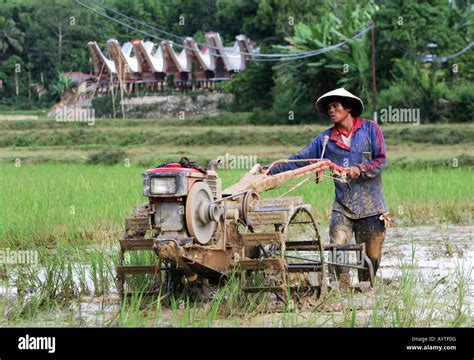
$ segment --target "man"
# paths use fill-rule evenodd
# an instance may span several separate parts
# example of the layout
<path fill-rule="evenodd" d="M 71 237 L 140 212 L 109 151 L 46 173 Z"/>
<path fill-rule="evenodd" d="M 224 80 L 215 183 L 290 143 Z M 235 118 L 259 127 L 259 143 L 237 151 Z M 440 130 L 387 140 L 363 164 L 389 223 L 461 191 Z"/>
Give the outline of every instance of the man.
<path fill-rule="evenodd" d="M 299 152 L 289 157 L 289 159 L 297 159 L 320 158 L 325 135 L 329 137 L 324 156 L 336 164 L 350 169 L 350 183 L 335 182 L 335 201 L 333 207 L 329 230 L 330 242 L 334 244 L 346 244 L 350 242 L 354 232 L 356 243 L 365 243 L 367 254 L 374 266 L 374 273 L 378 269 L 381 258 L 381 249 L 385 236 L 385 222 L 387 210 L 381 176 L 382 171 L 386 165 L 386 156 L 384 140 L 381 128 L 378 124 L 370 120 L 359 118 L 363 111 L 363 101 L 344 89 L 340 88 L 321 95 L 314 105 L 318 111 L 329 116 L 334 126 L 318 135 L 311 143 Z M 337 266 L 332 269 L 342 288 L 347 288 L 350 283 L 349 268 L 344 266 Z M 308 163 L 288 163 L 279 165 L 270 172 L 274 174 L 308 165 Z M 358 270 L 359 281 L 368 281 L 370 276 L 368 271 Z"/>

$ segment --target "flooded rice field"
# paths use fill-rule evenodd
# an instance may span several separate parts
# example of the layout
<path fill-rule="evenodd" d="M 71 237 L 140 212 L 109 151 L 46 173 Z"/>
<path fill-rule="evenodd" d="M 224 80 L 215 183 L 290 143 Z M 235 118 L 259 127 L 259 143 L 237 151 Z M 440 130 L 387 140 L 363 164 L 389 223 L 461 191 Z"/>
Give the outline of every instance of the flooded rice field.
<path fill-rule="evenodd" d="M 415 264 L 419 275 L 432 283 L 445 281 L 449 274 L 459 271 L 463 273 L 468 280 L 468 294 L 471 310 L 474 314 L 474 226 L 434 226 L 392 228 L 388 231 L 384 248 L 380 275 L 384 278 L 396 278 L 401 276 L 401 264 Z"/>
<path fill-rule="evenodd" d="M 290 306 L 275 306 L 275 299 L 269 299 L 268 306 L 261 307 L 248 314 L 221 314 L 218 306 L 209 313 L 209 306 L 204 319 L 198 313 L 208 305 L 186 303 L 181 300 L 166 307 L 159 301 L 144 306 L 139 302 L 130 301 L 128 305 L 121 304 L 114 281 L 115 248 L 109 246 L 99 251 L 103 251 L 106 264 L 101 266 L 79 262 L 68 264 L 67 257 L 59 268 L 62 276 L 53 275 L 51 269 L 40 264 L 37 271 L 23 273 L 30 291 L 21 291 L 22 282 L 17 273 L 4 273 L 0 293 L 0 312 L 4 315 L 0 325 L 5 326 L 212 326 L 389 326 L 473 326 L 474 302 L 474 261 L 473 226 L 442 226 L 402 227 L 389 228 L 383 249 L 383 256 L 376 287 L 372 290 L 341 292 L 332 290 L 325 300 L 308 299 Z M 42 285 L 47 279 L 54 289 L 42 289 Z M 323 229 L 323 241 L 328 242 L 327 229 Z M 353 284 L 357 283 L 356 273 L 352 270 Z M 42 298 L 41 304 L 35 300 Z M 70 289 L 69 295 L 64 290 Z"/>

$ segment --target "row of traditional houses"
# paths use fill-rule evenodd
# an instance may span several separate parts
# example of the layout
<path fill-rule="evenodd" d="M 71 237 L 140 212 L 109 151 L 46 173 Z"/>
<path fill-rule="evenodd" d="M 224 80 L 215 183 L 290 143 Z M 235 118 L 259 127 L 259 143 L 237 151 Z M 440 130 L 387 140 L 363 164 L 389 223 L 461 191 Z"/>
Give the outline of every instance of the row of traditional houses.
<path fill-rule="evenodd" d="M 97 85 L 98 93 L 110 92 L 114 85 L 120 84 L 125 92 L 134 92 L 141 90 L 154 92 L 163 91 L 165 84 L 173 81 L 176 87 L 183 90 L 190 89 L 191 86 L 198 89 L 207 88 L 212 88 L 216 82 L 228 80 L 234 74 L 242 71 L 249 66 L 254 54 L 258 51 L 245 35 L 237 35 L 233 47 L 225 47 L 219 34 L 215 32 L 205 33 L 206 44 L 199 48 L 193 38 L 186 38 L 180 51 L 175 50 L 176 45 L 168 41 L 162 41 L 156 46 L 153 42 L 140 39 L 133 39 L 121 45 L 116 39 L 109 39 L 106 44 L 107 57 L 95 41 L 88 43 Z"/>

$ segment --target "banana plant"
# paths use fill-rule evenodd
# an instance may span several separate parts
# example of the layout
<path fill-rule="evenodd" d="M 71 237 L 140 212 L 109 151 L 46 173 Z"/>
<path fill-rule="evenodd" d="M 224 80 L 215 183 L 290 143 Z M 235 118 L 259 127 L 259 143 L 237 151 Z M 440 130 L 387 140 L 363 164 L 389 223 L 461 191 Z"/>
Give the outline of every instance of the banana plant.
<path fill-rule="evenodd" d="M 62 100 L 67 91 L 72 87 L 72 80 L 70 77 L 63 73 L 59 73 L 59 75 L 58 80 L 53 83 L 52 86 L 53 93 L 55 97 Z"/>
<path fill-rule="evenodd" d="M 326 12 L 318 23 L 308 24 L 299 23 L 295 27 L 294 35 L 286 38 L 290 49 L 289 53 L 297 53 L 320 49 L 343 42 L 343 45 L 323 54 L 312 57 L 285 63 L 275 66 L 275 70 L 278 75 L 277 83 L 286 89 L 291 88 L 293 95 L 293 103 L 297 103 L 309 94 L 313 95 L 335 87 L 334 85 L 342 86 L 357 92 L 364 100 L 369 101 L 370 97 L 371 69 L 370 64 L 371 51 L 370 46 L 370 35 L 366 34 L 359 38 L 353 40 L 353 36 L 370 25 L 373 16 L 379 8 L 371 1 L 363 5 L 346 5 L 334 12 Z M 283 50 L 282 46 L 278 50 Z"/>

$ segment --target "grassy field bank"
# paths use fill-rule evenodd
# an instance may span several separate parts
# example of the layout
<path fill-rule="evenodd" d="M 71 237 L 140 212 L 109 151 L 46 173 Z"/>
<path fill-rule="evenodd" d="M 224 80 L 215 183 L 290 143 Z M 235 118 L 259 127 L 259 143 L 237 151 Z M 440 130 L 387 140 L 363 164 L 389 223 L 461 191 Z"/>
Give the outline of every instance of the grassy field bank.
<path fill-rule="evenodd" d="M 184 155 L 204 163 L 227 153 L 234 155 L 249 155 L 256 156 L 259 162 L 265 163 L 275 159 L 285 157 L 307 145 L 317 134 L 330 126 L 326 124 L 273 126 L 263 126 L 235 123 L 239 116 L 234 116 L 228 124 L 223 124 L 214 119 L 164 120 L 99 120 L 92 126 L 82 123 L 62 123 L 42 118 L 37 121 L 0 121 L 0 162 L 13 162 L 19 160 L 31 163 L 85 163 L 95 154 L 99 154 L 110 149 L 121 152 L 121 163 L 125 157 L 133 164 L 140 166 L 149 166 L 166 161 L 174 160 Z M 474 166 L 474 124 L 451 125 L 383 125 L 388 154 L 389 166 L 407 168 L 457 166 Z"/>

